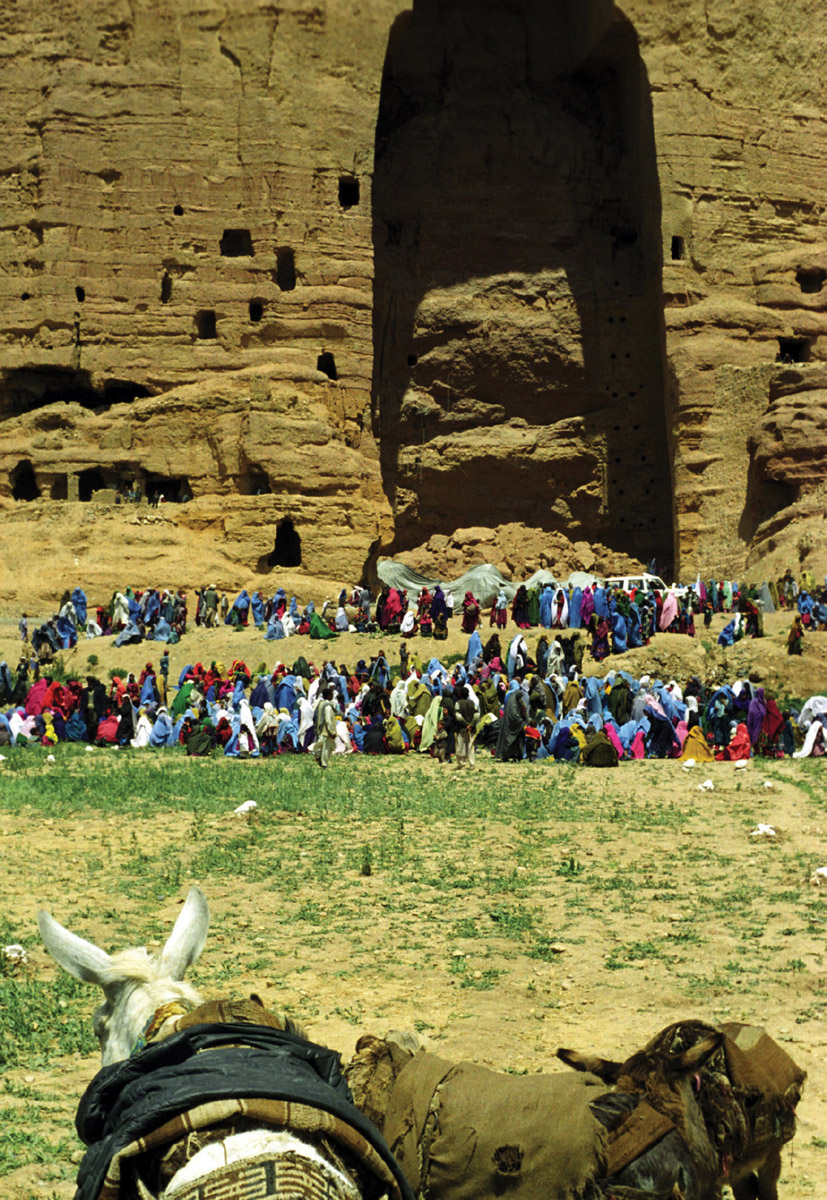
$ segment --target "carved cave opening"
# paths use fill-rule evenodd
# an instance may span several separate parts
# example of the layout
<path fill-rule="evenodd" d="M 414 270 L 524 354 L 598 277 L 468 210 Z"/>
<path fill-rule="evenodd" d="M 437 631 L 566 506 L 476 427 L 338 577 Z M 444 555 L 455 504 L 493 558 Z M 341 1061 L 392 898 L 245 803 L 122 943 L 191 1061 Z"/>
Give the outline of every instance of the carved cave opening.
<path fill-rule="evenodd" d="M 83 502 L 89 502 L 92 498 L 94 492 L 105 490 L 109 486 L 101 470 L 97 468 L 87 468 L 78 474 L 78 499 Z"/>
<path fill-rule="evenodd" d="M 132 380 L 108 379 L 99 387 L 93 386 L 90 372 L 66 367 L 38 366 L 27 368 L 19 368 L 6 372 L 0 379 L 0 419 L 38 410 L 52 405 L 73 403 L 90 410 L 102 410 L 113 404 L 129 403 L 152 394 L 148 388 Z M 53 427 L 60 427 L 63 419 L 56 412 Z"/>
<path fill-rule="evenodd" d="M 103 400 L 105 405 L 115 404 L 130 403 L 138 399 L 149 397 L 151 394 L 148 388 L 131 380 L 109 379 L 103 384 Z"/>
<path fill-rule="evenodd" d="M 783 364 L 802 363 L 808 361 L 809 357 L 810 342 L 808 338 L 787 337 L 778 339 L 779 348 L 775 361 Z"/>
<path fill-rule="evenodd" d="M 277 249 L 277 265 L 275 275 L 275 281 L 280 291 L 293 291 L 296 286 L 295 256 L 292 248 L 283 247 Z"/>
<path fill-rule="evenodd" d="M 827 278 L 827 270 L 820 268 L 800 268 L 796 274 L 796 280 L 802 293 L 807 294 L 816 294 L 821 292 L 824 283 Z"/>
<path fill-rule="evenodd" d="M 68 479 L 66 473 L 60 473 L 53 477 L 50 488 L 50 499 L 60 501 L 65 501 L 68 497 Z"/>
<path fill-rule="evenodd" d="M 195 314 L 195 321 L 196 335 L 198 339 L 213 339 L 217 338 L 217 322 L 215 310 L 202 310 Z"/>
<path fill-rule="evenodd" d="M 162 496 L 165 503 L 185 503 L 192 499 L 192 492 L 187 477 L 169 477 L 151 472 L 145 472 L 144 479 L 144 492 L 148 501 L 152 504 L 158 502 Z"/>
<path fill-rule="evenodd" d="M 268 474 L 262 468 L 249 468 L 237 477 L 237 490 L 240 495 L 266 495 L 273 494 Z"/>
<path fill-rule="evenodd" d="M 166 270 L 162 277 L 161 283 L 160 298 L 162 304 L 167 304 L 170 300 L 172 296 L 172 280 L 170 275 Z"/>
<path fill-rule="evenodd" d="M 339 178 L 338 191 L 338 197 L 340 206 L 346 210 L 358 205 L 360 198 L 360 184 L 358 178 L 350 176 L 343 176 Z"/>
<path fill-rule="evenodd" d="M 11 473 L 12 495 L 15 500 L 24 501 L 31 501 L 40 498 L 41 492 L 36 479 L 33 464 L 27 459 L 17 464 Z"/>
<path fill-rule="evenodd" d="M 325 351 L 320 354 L 317 359 L 317 370 L 323 373 L 330 379 L 334 381 L 338 380 L 338 374 L 334 356 L 331 352 Z"/>
<path fill-rule="evenodd" d="M 250 231 L 246 229 L 225 229 L 220 240 L 220 252 L 222 256 L 231 257 L 249 257 L 254 256 L 254 249 Z"/>
<path fill-rule="evenodd" d="M 258 323 L 262 320 L 264 313 L 264 302 L 259 299 L 250 299 L 248 306 L 248 312 L 250 323 Z"/>
<path fill-rule="evenodd" d="M 607 545 L 645 559 L 672 559 L 672 488 L 666 422 L 666 361 L 663 307 L 661 214 L 649 83 L 632 24 L 601 0 L 557 7 L 542 0 L 469 6 L 458 0 L 435 0 L 442 19 L 435 23 L 431 5 L 400 14 L 391 30 L 382 77 L 372 187 L 374 272 L 372 417 L 380 449 L 384 486 L 395 511 L 394 553 L 460 527 L 518 522 Z M 525 449 L 500 456 L 494 434 L 516 420 L 529 428 Z"/>
<path fill-rule="evenodd" d="M 301 538 L 290 517 L 285 517 L 277 526 L 276 536 L 273 550 L 266 558 L 266 566 L 270 568 L 277 567 L 293 568 L 301 566 Z"/>
<path fill-rule="evenodd" d="M 676 261 L 684 260 L 685 255 L 685 246 L 684 237 L 677 235 L 673 235 L 671 239 L 671 260 Z"/>

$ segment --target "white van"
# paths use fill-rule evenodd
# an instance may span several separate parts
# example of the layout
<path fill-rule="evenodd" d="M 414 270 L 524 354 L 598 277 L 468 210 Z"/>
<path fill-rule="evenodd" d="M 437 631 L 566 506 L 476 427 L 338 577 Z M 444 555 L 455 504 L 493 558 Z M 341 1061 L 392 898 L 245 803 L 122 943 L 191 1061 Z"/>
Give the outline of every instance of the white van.
<path fill-rule="evenodd" d="M 662 595 L 672 589 L 677 597 L 682 597 L 688 589 L 679 585 L 671 588 L 658 576 L 646 572 L 636 576 L 623 576 L 610 577 L 606 578 L 606 586 L 619 588 L 628 593 L 635 589 L 646 591 L 660 591 Z"/>

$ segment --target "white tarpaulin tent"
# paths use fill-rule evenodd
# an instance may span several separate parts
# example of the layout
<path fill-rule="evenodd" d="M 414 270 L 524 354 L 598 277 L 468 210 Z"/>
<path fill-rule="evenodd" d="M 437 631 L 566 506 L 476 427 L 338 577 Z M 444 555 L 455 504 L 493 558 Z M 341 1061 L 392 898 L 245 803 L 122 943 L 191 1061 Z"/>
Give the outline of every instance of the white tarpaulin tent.
<path fill-rule="evenodd" d="M 467 591 L 471 591 L 482 606 L 490 605 L 502 589 L 509 603 L 514 597 L 519 584 L 506 580 L 493 564 L 485 564 L 471 568 L 456 580 L 446 581 L 423 576 L 409 567 L 389 559 L 378 561 L 377 572 L 381 582 L 395 588 L 407 590 L 409 603 L 415 602 L 421 588 L 426 587 L 431 591 L 438 583 L 444 590 L 450 590 L 454 597 L 457 611 Z M 575 571 L 567 582 L 558 581 L 550 571 L 542 569 L 523 582 L 529 589 L 537 584 L 568 587 L 590 585 L 598 576 Z"/>

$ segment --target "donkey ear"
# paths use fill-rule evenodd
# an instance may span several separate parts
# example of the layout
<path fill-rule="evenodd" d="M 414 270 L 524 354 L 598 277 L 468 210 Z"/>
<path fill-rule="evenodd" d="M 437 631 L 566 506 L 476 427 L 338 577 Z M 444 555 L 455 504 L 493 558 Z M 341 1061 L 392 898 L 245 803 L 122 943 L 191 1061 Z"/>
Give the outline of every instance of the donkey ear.
<path fill-rule="evenodd" d="M 159 965 L 163 973 L 176 980 L 182 980 L 188 968 L 199 958 L 206 940 L 209 924 L 209 914 L 207 901 L 203 892 L 196 886 L 192 886 L 184 906 L 160 955 Z"/>
<path fill-rule="evenodd" d="M 48 912 L 41 910 L 38 914 L 38 924 L 46 949 L 63 968 L 78 980 L 97 984 L 103 988 L 110 977 L 111 958 L 108 954 L 93 944 L 72 933 L 54 920 Z"/>
<path fill-rule="evenodd" d="M 615 1083 L 619 1077 L 622 1064 L 601 1058 L 594 1055 L 582 1054 L 576 1051 L 563 1048 L 559 1048 L 556 1052 L 556 1056 L 573 1069 L 594 1074 L 608 1083 Z"/>
<path fill-rule="evenodd" d="M 668 1070 L 672 1074 L 695 1073 L 699 1071 L 713 1054 L 723 1045 L 725 1038 L 724 1032 L 718 1031 L 698 1042 L 693 1046 L 680 1053 L 669 1057 L 667 1061 Z"/>

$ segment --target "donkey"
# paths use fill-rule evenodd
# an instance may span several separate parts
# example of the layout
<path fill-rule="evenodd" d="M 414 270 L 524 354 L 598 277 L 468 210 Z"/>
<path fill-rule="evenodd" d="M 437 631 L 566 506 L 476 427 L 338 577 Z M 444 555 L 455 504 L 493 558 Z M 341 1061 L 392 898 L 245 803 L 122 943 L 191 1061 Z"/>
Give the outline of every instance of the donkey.
<path fill-rule="evenodd" d="M 158 958 L 139 947 L 109 954 L 63 927 L 43 910 L 37 916 L 45 948 L 74 978 L 101 986 L 105 1000 L 93 1016 L 104 1068 L 92 1082 L 78 1109 L 78 1130 L 89 1147 L 78 1176 L 78 1198 L 115 1195 L 196 1197 L 202 1180 L 218 1172 L 224 1177 L 222 1196 L 305 1188 L 308 1195 L 324 1194 L 327 1200 L 362 1200 L 361 1180 L 378 1178 L 391 1200 L 413 1200 L 398 1166 L 385 1166 L 382 1156 L 394 1162 L 378 1134 L 350 1102 L 337 1054 L 308 1041 L 295 1021 L 266 1012 L 257 999 L 204 1004 L 198 990 L 183 981 L 186 971 L 201 955 L 209 927 L 208 901 L 194 885 Z M 209 1103 L 191 1102 L 183 1110 L 171 1107 L 158 1072 L 176 1088 L 175 1070 L 186 1080 L 211 1069 Z M 170 1114 L 180 1112 L 174 1138 L 168 1136 Z M 308 1116 L 307 1103 L 321 1095 L 321 1106 Z M 128 1126 L 131 1136 L 119 1136 L 118 1121 Z M 136 1090 L 146 1079 L 147 1091 L 136 1098 Z M 298 1091 L 281 1088 L 286 1077 Z M 143 1076 L 140 1059 L 152 1061 Z M 226 1088 L 217 1103 L 218 1090 L 226 1078 Z M 192 1027 L 181 1031 L 189 1013 Z"/>
<path fill-rule="evenodd" d="M 571 1157 L 571 1134 L 585 1147 L 590 1164 L 583 1186 L 570 1194 L 631 1200 L 709 1200 L 720 1195 L 720 1164 L 706 1132 L 692 1081 L 721 1044 L 723 1035 L 715 1032 L 670 1060 L 664 1069 L 672 1101 L 666 1119 L 643 1102 L 642 1094 L 605 1087 L 602 1076 L 583 1077 L 583 1088 L 566 1088 L 567 1075 L 511 1077 L 468 1064 L 454 1065 L 419 1052 L 416 1040 L 395 1042 L 381 1102 L 368 1103 L 371 1080 L 379 1081 L 391 1041 L 357 1045 L 357 1056 L 347 1070 L 358 1107 L 346 1111 L 343 1120 L 388 1159 L 360 1158 L 356 1170 L 339 1142 L 330 1156 L 330 1123 L 296 1128 L 268 1109 L 262 1123 L 255 1122 L 261 1111 L 243 1100 L 245 1121 L 231 1120 L 231 1130 L 185 1126 L 188 1161 L 167 1154 L 166 1175 L 140 1174 L 132 1193 L 145 1197 L 164 1187 L 166 1195 L 189 1200 L 205 1177 L 252 1159 L 304 1164 L 332 1200 L 356 1200 L 377 1195 L 376 1180 L 392 1200 L 413 1200 L 410 1182 L 401 1173 L 425 1162 L 416 1148 L 396 1163 L 372 1121 L 400 1155 L 409 1110 L 398 1097 L 418 1078 L 445 1103 L 435 1155 L 456 1152 L 464 1162 L 466 1126 L 474 1124 L 482 1148 L 480 1096 L 486 1094 L 488 1111 L 500 1114 L 491 1131 L 493 1157 L 479 1153 L 481 1173 L 470 1192 L 482 1200 L 508 1186 L 517 1196 L 521 1188 L 551 1196 L 569 1195 L 550 1147 L 562 1137 L 562 1160 Z M 244 1062 L 240 1071 L 221 1053 L 244 1055 L 244 1026 L 229 1023 L 223 1043 L 214 1032 L 212 1009 L 183 977 L 203 950 L 209 926 L 208 902 L 199 888 L 193 887 L 158 958 L 140 947 L 110 954 L 67 930 L 44 911 L 37 918 L 47 951 L 75 978 L 101 986 L 105 999 L 93 1017 L 104 1067 L 81 1102 L 77 1124 L 90 1148 L 83 1164 L 103 1142 L 108 1154 L 127 1099 L 133 1096 L 144 1063 L 193 1072 L 193 1065 L 220 1061 L 243 1096 L 252 1096 L 250 1067 Z M 294 1047 L 301 1058 L 335 1058 L 332 1079 L 340 1083 L 338 1056 L 308 1041 L 297 1024 L 280 1017 L 277 1050 Z M 469 1195 L 467 1173 L 458 1167 L 453 1178 L 437 1172 L 427 1187 L 434 1200 L 453 1200 L 454 1191 Z M 81 1166 L 78 1197 L 97 1197 L 109 1157 L 100 1172 Z M 146 1145 L 133 1137 L 115 1147 L 120 1155 L 144 1153 Z M 244 1017 L 257 1030 L 275 1016 L 256 1006 L 256 1015 Z M 138 1155 L 123 1170 L 107 1194 L 119 1195 L 120 1181 L 142 1161 Z M 180 1052 L 180 1043 L 201 1030 L 191 1058 Z M 541 1158 L 543 1174 L 520 1174 L 523 1151 L 526 1171 Z M 332 1087 L 321 1105 L 335 1112 L 337 1099 Z M 264 1068 L 268 1079 L 278 1074 L 269 1057 Z M 609 1140 L 609 1167 L 604 1169 L 602 1147 Z M 260 1042 L 274 1031 L 267 1028 L 248 1040 Z M 582 1057 L 569 1052 L 570 1065 L 582 1065 Z M 155 1075 L 151 1075 L 152 1099 L 158 1094 Z M 409 1083 L 396 1091 L 397 1075 Z M 272 1193 L 273 1166 L 265 1188 Z M 506 1114 L 514 1116 L 508 1136 Z"/>
<path fill-rule="evenodd" d="M 646 1103 L 669 1119 L 698 1156 L 716 1161 L 716 1177 L 706 1195 L 717 1200 L 726 1181 L 736 1200 L 778 1200 L 777 1185 L 781 1170 L 781 1147 L 794 1136 L 796 1107 L 807 1075 L 762 1029 L 740 1024 L 725 1024 L 717 1028 L 698 1021 L 684 1021 L 668 1026 L 623 1063 L 560 1048 L 556 1056 L 576 1070 L 598 1076 L 616 1089 L 609 1101 L 627 1097 L 630 1103 Z"/>
<path fill-rule="evenodd" d="M 93 1026 L 101 1048 L 102 1065 L 107 1066 L 129 1057 L 154 1014 L 164 1006 L 174 1004 L 194 1008 L 203 1000 L 198 991 L 184 981 L 185 974 L 201 955 L 209 928 L 209 914 L 206 896 L 194 885 L 160 954 L 156 959 L 143 947 L 122 950 L 111 955 L 63 927 L 46 910 L 38 913 L 38 923 L 45 948 L 63 968 L 78 980 L 101 986 L 106 1001 L 94 1012 Z"/>

